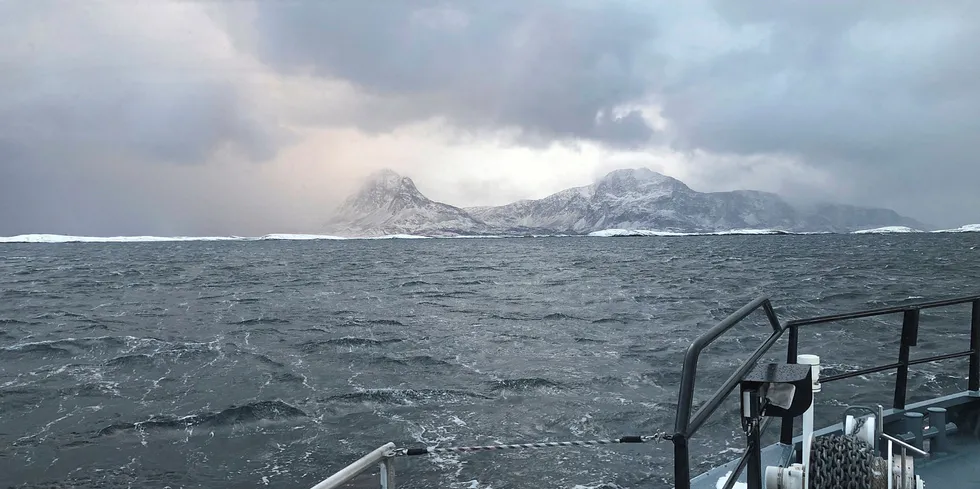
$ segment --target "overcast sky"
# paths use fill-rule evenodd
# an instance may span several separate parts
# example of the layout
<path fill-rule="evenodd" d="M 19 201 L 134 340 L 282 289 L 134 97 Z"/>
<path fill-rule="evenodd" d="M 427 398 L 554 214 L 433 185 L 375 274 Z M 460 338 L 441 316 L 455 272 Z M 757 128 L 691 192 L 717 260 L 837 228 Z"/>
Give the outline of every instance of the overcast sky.
<path fill-rule="evenodd" d="M 836 1 L 466 0 L 340 0 L 176 1 L 0 0 L 0 236 L 25 233 L 203 235 L 315 232 L 361 177 L 385 166 L 412 177 L 427 196 L 456 205 L 501 204 L 588 183 L 611 169 L 644 166 L 675 177 L 702 191 L 747 188 L 779 192 L 792 199 L 823 200 L 887 207 L 940 227 L 980 222 L 980 1 Z"/>

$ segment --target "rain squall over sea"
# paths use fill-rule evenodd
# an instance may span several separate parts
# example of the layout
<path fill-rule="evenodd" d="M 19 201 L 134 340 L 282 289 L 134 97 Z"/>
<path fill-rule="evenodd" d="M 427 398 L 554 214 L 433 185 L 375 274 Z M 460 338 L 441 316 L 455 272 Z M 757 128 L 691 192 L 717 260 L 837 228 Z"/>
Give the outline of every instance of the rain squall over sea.
<path fill-rule="evenodd" d="M 758 295 L 770 295 L 782 319 L 980 293 L 980 233 L 955 234 L 494 239 L 28 244 L 0 244 L 0 487 L 159 488 L 307 488 L 386 441 L 409 447 L 573 440 L 649 434 L 672 426 L 682 355 L 692 338 Z M 671 484 L 671 447 L 666 443 L 419 457 L 397 460 L 398 487 L 482 488 L 667 487 Z M 820 354 L 828 372 L 895 361 L 901 317 L 894 316 L 803 330 L 800 351 Z M 707 351 L 700 365 L 698 400 L 706 398 L 766 333 L 763 317 L 756 317 Z M 734 397 L 695 438 L 694 472 L 738 455 L 743 442 Z M 884 373 L 826 385 L 817 400 L 818 423 L 836 418 L 845 403 L 888 402 L 893 374 Z M 968 322 L 968 306 L 924 312 L 916 354 L 960 351 Z M 965 359 L 915 367 L 910 385 L 912 400 L 965 388 Z M 367 477 L 360 487 L 376 487 Z"/>

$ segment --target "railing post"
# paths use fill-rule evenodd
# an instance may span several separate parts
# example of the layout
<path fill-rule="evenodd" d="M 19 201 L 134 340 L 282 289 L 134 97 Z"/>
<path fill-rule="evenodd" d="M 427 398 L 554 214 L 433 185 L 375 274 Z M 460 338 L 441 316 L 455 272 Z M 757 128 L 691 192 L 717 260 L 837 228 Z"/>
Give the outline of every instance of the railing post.
<path fill-rule="evenodd" d="M 690 477 L 689 454 L 688 441 L 685 434 L 679 433 L 675 433 L 672 439 L 674 446 L 674 489 L 690 489 Z"/>
<path fill-rule="evenodd" d="M 972 304 L 971 329 L 970 338 L 970 348 L 972 351 L 969 364 L 969 372 L 968 389 L 971 391 L 980 391 L 980 300 L 975 300 Z"/>
<path fill-rule="evenodd" d="M 903 325 L 898 363 L 900 364 L 897 371 L 895 387 L 893 407 L 896 409 L 904 409 L 906 405 L 909 365 L 910 347 L 917 345 L 917 336 L 920 313 L 920 309 L 911 309 L 905 311 L 903 317 Z"/>
<path fill-rule="evenodd" d="M 393 460 L 391 457 L 387 457 L 380 462 L 380 477 L 381 489 L 395 489 L 395 474 Z"/>
<path fill-rule="evenodd" d="M 788 325 L 789 333 L 787 348 L 787 364 L 796 364 L 798 355 L 798 326 L 791 324 Z M 788 416 L 781 419 L 781 424 L 780 443 L 787 445 L 792 445 L 794 429 L 794 416 Z"/>
<path fill-rule="evenodd" d="M 762 489 L 763 467 L 762 468 L 760 421 L 761 417 L 761 407 L 760 392 L 755 389 L 742 391 L 743 401 L 743 425 L 746 429 L 748 457 L 747 472 L 747 489 Z"/>

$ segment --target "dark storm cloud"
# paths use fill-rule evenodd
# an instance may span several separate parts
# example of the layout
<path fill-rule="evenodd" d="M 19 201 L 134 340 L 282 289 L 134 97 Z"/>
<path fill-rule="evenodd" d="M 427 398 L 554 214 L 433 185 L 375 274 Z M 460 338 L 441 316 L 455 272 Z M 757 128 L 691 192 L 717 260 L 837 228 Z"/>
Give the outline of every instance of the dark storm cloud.
<path fill-rule="evenodd" d="M 257 2 L 255 47 L 262 61 L 288 73 L 311 72 L 324 77 L 350 80 L 369 93 L 392 99 L 390 106 L 375 112 L 357 114 L 353 121 L 365 128 L 384 131 L 407 121 L 442 115 L 458 126 L 474 128 L 518 127 L 527 140 L 592 139 L 615 145 L 631 145 L 648 140 L 654 132 L 636 112 L 621 107 L 643 97 L 655 84 L 659 65 L 650 42 L 656 28 L 642 2 L 597 2 L 546 0 L 528 2 L 521 0 L 443 2 L 420 0 L 376 2 L 341 0 L 337 1 Z"/>

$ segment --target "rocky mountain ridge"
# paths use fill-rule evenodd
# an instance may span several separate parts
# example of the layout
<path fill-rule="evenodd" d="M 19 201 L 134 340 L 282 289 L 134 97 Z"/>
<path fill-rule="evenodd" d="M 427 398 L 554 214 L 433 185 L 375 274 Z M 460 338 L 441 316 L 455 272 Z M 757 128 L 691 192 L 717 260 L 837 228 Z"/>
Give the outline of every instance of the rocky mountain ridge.
<path fill-rule="evenodd" d="M 775 229 L 792 232 L 850 232 L 864 229 L 900 226 L 924 230 L 926 225 L 887 209 L 825 203 L 804 208 L 791 205 L 777 194 L 748 190 L 721 192 L 698 192 L 676 179 L 645 168 L 612 171 L 591 185 L 567 189 L 537 200 L 524 200 L 501 206 L 462 208 L 428 199 L 418 190 L 413 181 L 390 170 L 382 170 L 371 175 L 361 189 L 346 200 L 327 224 L 325 231 L 342 236 L 373 236 L 407 234 L 426 236 L 564 234 L 580 235 L 610 229 L 632 229 L 692 233 L 727 231 L 735 229 Z"/>

